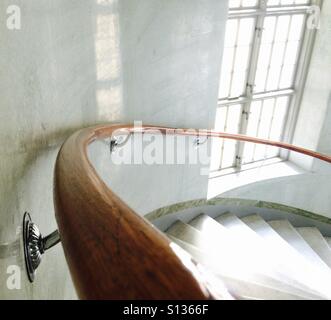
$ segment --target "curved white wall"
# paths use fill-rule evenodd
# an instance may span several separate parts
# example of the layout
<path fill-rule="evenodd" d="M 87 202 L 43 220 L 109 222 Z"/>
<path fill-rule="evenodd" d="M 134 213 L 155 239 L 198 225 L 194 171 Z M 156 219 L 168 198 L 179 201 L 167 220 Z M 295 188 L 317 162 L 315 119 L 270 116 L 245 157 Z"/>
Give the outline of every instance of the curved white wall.
<path fill-rule="evenodd" d="M 269 201 L 295 207 L 306 210 L 329 217 L 331 218 L 331 199 L 330 195 L 331 185 L 331 174 L 320 174 L 308 173 L 299 175 L 277 178 L 268 180 L 246 185 L 224 193 L 219 196 L 222 197 L 230 197 L 248 199 Z"/>
<path fill-rule="evenodd" d="M 5 21 L 7 8 L 14 1 L 0 0 L 0 32 L 1 36 L 0 75 L 0 139 L 1 143 L 0 168 L 0 298 L 37 298 L 49 299 L 76 298 L 60 245 L 47 254 L 40 268 L 34 285 L 29 284 L 26 277 L 20 243 L 21 235 L 21 220 L 25 210 L 30 211 L 35 221 L 46 235 L 56 227 L 53 211 L 52 190 L 52 173 L 57 150 L 66 137 L 78 128 L 96 123 L 134 120 L 169 125 L 207 127 L 212 123 L 216 107 L 218 79 L 227 9 L 227 1 L 211 0 L 56 0 L 16 0 L 15 4 L 21 8 L 22 18 L 22 30 L 8 31 Z M 6 284 L 9 276 L 6 272 L 9 265 L 18 265 L 21 269 L 21 289 L 11 291 Z"/>
<path fill-rule="evenodd" d="M 298 118 L 297 126 L 294 135 L 293 144 L 301 146 L 327 154 L 331 154 L 331 61 L 331 1 L 323 1 L 323 5 L 321 15 L 321 24 L 320 28 L 317 32 L 316 42 L 315 43 L 306 84 Z M 291 159 L 308 170 L 329 171 L 328 166 L 323 165 L 320 161 L 313 161 L 307 157 L 303 158 L 296 154 L 292 154 Z"/>

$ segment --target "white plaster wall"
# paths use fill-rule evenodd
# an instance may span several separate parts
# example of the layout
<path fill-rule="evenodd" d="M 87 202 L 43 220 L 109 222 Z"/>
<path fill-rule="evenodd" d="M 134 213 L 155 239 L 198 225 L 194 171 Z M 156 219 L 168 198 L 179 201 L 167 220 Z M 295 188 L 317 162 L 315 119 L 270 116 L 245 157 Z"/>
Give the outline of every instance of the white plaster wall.
<path fill-rule="evenodd" d="M 294 136 L 293 143 L 314 150 L 331 155 L 331 61 L 331 1 L 323 1 L 320 30 L 318 30 L 315 44 L 301 106 L 296 129 Z M 291 159 L 302 166 L 307 169 L 320 170 L 328 170 L 328 166 L 317 163 L 307 157 L 303 158 L 297 155 L 292 155 Z"/>
<path fill-rule="evenodd" d="M 208 185 L 209 161 L 211 148 L 210 143 L 205 143 L 196 148 L 193 137 L 169 137 L 165 138 L 161 135 L 152 135 L 144 134 L 140 141 L 139 135 L 135 134 L 134 138 L 130 138 L 124 146 L 116 148 L 111 155 L 104 141 L 98 141 L 90 145 L 88 150 L 89 158 L 99 174 L 110 188 L 127 204 L 140 215 L 144 215 L 156 209 L 180 202 L 203 198 L 207 198 Z"/>
<path fill-rule="evenodd" d="M 167 123 L 177 127 L 200 128 L 213 128 L 216 110 L 215 105 L 218 95 L 218 83 L 221 61 L 225 23 L 228 1 L 182 0 L 153 1 L 147 0 L 134 1 L 130 0 L 122 0 L 120 6 L 123 18 L 121 23 L 122 45 L 124 75 L 125 107 L 130 120 L 141 120 L 153 124 Z"/>
<path fill-rule="evenodd" d="M 278 203 L 298 208 L 326 216 L 331 218 L 331 200 L 330 196 L 331 184 L 331 174 L 319 174 L 308 173 L 297 175 L 271 179 L 251 184 L 231 190 L 220 195 L 220 197 L 238 198 L 247 199 L 267 201 Z"/>
<path fill-rule="evenodd" d="M 0 298 L 41 299 L 71 299 L 76 297 L 60 245 L 47 254 L 38 272 L 36 282 L 32 285 L 27 282 L 22 255 L 20 222 L 25 210 L 30 211 L 35 221 L 46 235 L 56 227 L 53 211 L 52 192 L 52 174 L 55 157 L 59 147 L 66 137 L 79 128 L 96 123 L 134 120 L 169 125 L 207 127 L 212 123 L 216 106 L 219 67 L 221 58 L 227 1 L 211 0 L 58 0 L 16 0 L 15 4 L 22 9 L 22 30 L 10 32 L 6 27 L 6 9 L 13 1 L 1 0 L 0 5 L 0 32 L 1 36 L 0 75 L 0 136 L 2 149 L 0 159 Z M 21 290 L 9 290 L 6 285 L 7 277 L 7 267 L 13 264 L 21 266 Z"/>

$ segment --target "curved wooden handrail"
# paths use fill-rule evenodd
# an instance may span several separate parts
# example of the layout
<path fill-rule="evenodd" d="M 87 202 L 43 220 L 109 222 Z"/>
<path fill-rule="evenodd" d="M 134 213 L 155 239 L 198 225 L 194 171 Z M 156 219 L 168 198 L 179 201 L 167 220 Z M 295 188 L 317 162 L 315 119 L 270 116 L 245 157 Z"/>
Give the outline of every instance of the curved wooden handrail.
<path fill-rule="evenodd" d="M 138 132 L 146 133 L 147 132 L 158 132 L 177 135 L 191 136 L 195 136 L 221 138 L 233 140 L 267 145 L 281 148 L 296 152 L 310 156 L 321 160 L 326 162 L 331 163 L 331 156 L 323 154 L 301 147 L 286 143 L 253 137 L 248 136 L 239 134 L 233 134 L 221 132 L 210 130 L 200 130 L 184 129 L 161 127 L 149 126 L 143 126 L 145 127 L 126 129 L 133 133 Z"/>
<path fill-rule="evenodd" d="M 109 137 L 119 129 L 131 132 L 149 132 L 157 130 L 162 133 L 169 133 L 187 135 L 197 135 L 189 130 L 147 126 L 138 129 L 130 125 L 99 125 L 99 126 L 83 129 L 75 133 L 63 144 L 56 161 L 54 179 L 54 204 L 57 221 L 65 254 L 79 298 L 88 299 L 208 299 L 222 297 L 222 290 L 211 285 L 200 267 L 191 260 L 165 236 L 131 209 L 115 194 L 106 185 L 94 169 L 87 156 L 87 147 L 93 140 Z M 331 163 L 331 157 L 291 145 L 238 135 L 234 135 L 206 130 L 198 132 L 200 136 L 218 137 L 271 145 L 288 149 L 312 156 Z"/>

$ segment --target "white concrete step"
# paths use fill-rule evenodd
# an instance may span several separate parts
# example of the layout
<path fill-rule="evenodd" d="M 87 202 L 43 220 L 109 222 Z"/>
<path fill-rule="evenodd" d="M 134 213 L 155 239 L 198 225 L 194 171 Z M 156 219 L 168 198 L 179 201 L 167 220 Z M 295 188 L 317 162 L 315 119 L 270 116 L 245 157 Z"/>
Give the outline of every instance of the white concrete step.
<path fill-rule="evenodd" d="M 327 242 L 330 248 L 331 248 L 331 237 L 325 237 L 325 239 Z"/>
<path fill-rule="evenodd" d="M 311 290 L 303 290 L 303 286 L 297 286 L 300 288 L 292 288 L 290 284 L 286 284 L 272 277 L 263 263 L 259 263 L 258 259 L 251 254 L 252 250 L 247 250 L 241 242 L 236 241 L 235 237 L 225 228 L 220 225 L 214 220 L 209 217 L 203 216 L 198 216 L 191 223 L 197 227 L 202 219 L 205 218 L 205 228 L 202 232 L 191 226 L 180 221 L 178 221 L 169 228 L 166 233 L 192 245 L 209 257 L 209 265 L 213 265 L 215 270 L 224 277 L 241 280 L 250 283 L 271 288 L 308 299 L 315 299 L 322 297 Z"/>
<path fill-rule="evenodd" d="M 327 242 L 324 238 L 323 236 L 317 228 L 313 227 L 303 227 L 299 228 L 295 228 L 304 239 L 320 257 L 330 268 L 331 266 L 331 250 Z"/>
<path fill-rule="evenodd" d="M 242 279 L 236 278 L 232 278 L 228 276 L 221 275 L 219 266 L 214 264 L 215 260 L 211 257 L 204 253 L 194 246 L 175 237 L 169 235 L 169 238 L 192 255 L 195 260 L 205 266 L 208 266 L 209 270 L 220 278 L 224 284 L 228 289 L 230 294 L 238 299 L 250 299 L 254 300 L 258 299 L 275 300 L 302 300 L 304 297 L 295 295 L 262 285 Z"/>
<path fill-rule="evenodd" d="M 284 255 L 279 254 L 277 250 L 271 250 L 270 247 L 266 241 L 245 223 L 235 215 L 230 213 L 227 213 L 215 218 L 216 221 L 231 231 L 243 243 L 245 243 L 259 251 L 257 252 L 268 262 L 271 267 L 273 277 L 284 283 L 287 287 L 288 291 L 294 294 L 302 294 L 302 292 L 311 291 L 299 281 L 292 278 L 293 271 L 289 272 L 289 267 L 286 261 L 284 261 Z M 310 294 L 317 295 L 314 291 Z"/>
<path fill-rule="evenodd" d="M 328 266 L 312 248 L 303 238 L 292 225 L 288 220 L 274 220 L 272 221 L 268 221 L 268 224 L 287 242 L 302 255 L 317 267 L 322 269 L 327 272 L 331 275 L 331 270 Z"/>
<path fill-rule="evenodd" d="M 207 237 L 213 236 L 218 237 L 218 250 L 221 250 L 222 253 L 228 252 L 232 258 L 241 259 L 246 266 L 246 268 L 250 268 L 251 271 L 270 276 L 270 271 L 269 273 L 270 266 L 266 260 L 262 257 L 256 246 L 251 246 L 248 242 L 244 241 L 234 233 L 229 230 L 207 215 L 201 214 L 189 222 L 189 226 L 190 225 L 201 232 L 204 235 L 209 236 Z"/>
<path fill-rule="evenodd" d="M 201 251 L 214 257 L 215 261 L 223 260 L 220 266 L 222 273 L 236 273 L 238 274 L 243 273 L 248 274 L 248 268 L 243 267 L 246 254 L 241 255 L 237 253 L 236 243 L 232 246 L 223 246 L 222 243 L 229 243 L 229 239 L 225 234 L 219 233 L 203 233 L 190 225 L 178 220 L 166 232 L 166 234 L 177 238 L 194 246 Z"/>
<path fill-rule="evenodd" d="M 312 290 L 312 292 L 319 293 L 323 295 L 327 298 L 331 299 L 331 279 L 329 275 L 324 272 L 320 272 L 320 269 L 316 268 L 312 263 L 299 253 L 289 244 L 265 221 L 259 216 L 255 214 L 240 219 L 244 222 L 264 239 L 269 248 L 278 258 L 283 264 L 286 270 L 288 276 L 304 286 L 308 290 Z"/>
<path fill-rule="evenodd" d="M 207 281 L 213 285 L 213 293 L 216 289 L 217 298 L 225 300 L 233 300 L 238 298 L 238 296 L 234 296 L 230 291 L 228 286 L 215 271 L 220 268 L 213 268 L 213 261 L 210 259 L 201 251 L 196 247 L 188 243 L 168 234 L 167 236 L 175 243 L 180 247 L 186 251 L 198 263 L 202 264 L 204 269 L 208 272 L 204 274 L 206 282 Z M 202 271 L 204 270 L 199 269 Z"/>

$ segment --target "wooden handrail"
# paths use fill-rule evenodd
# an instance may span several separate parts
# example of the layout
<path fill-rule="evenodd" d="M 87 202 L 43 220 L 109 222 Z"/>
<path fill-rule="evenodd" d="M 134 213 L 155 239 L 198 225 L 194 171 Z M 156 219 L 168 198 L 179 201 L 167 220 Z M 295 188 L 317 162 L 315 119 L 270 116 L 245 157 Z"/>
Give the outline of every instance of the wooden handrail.
<path fill-rule="evenodd" d="M 99 125 L 99 126 L 83 129 L 75 133 L 63 144 L 56 161 L 54 177 L 54 202 L 56 217 L 65 254 L 78 295 L 84 299 L 209 299 L 222 297 L 225 292 L 210 283 L 200 267 L 159 231 L 125 204 L 103 181 L 90 162 L 87 155 L 87 147 L 93 140 L 109 137 L 120 129 L 132 132 L 149 132 L 157 130 L 162 133 L 169 133 L 185 135 L 197 135 L 188 130 L 148 126 L 137 129 L 131 125 Z M 200 136 L 218 137 L 272 145 L 303 153 L 331 163 L 331 157 L 291 145 L 238 135 L 206 131 L 199 131 Z"/>
<path fill-rule="evenodd" d="M 296 152 L 310 156 L 321 160 L 326 162 L 331 163 L 331 156 L 323 154 L 304 148 L 290 144 L 277 141 L 270 140 L 247 136 L 246 135 L 225 133 L 211 130 L 200 130 L 184 129 L 161 127 L 152 127 L 143 126 L 145 127 L 126 129 L 132 132 L 140 132 L 144 133 L 149 132 L 158 132 L 176 135 L 193 136 L 208 137 L 213 138 L 221 138 L 233 140 L 267 145 L 281 148 Z"/>

